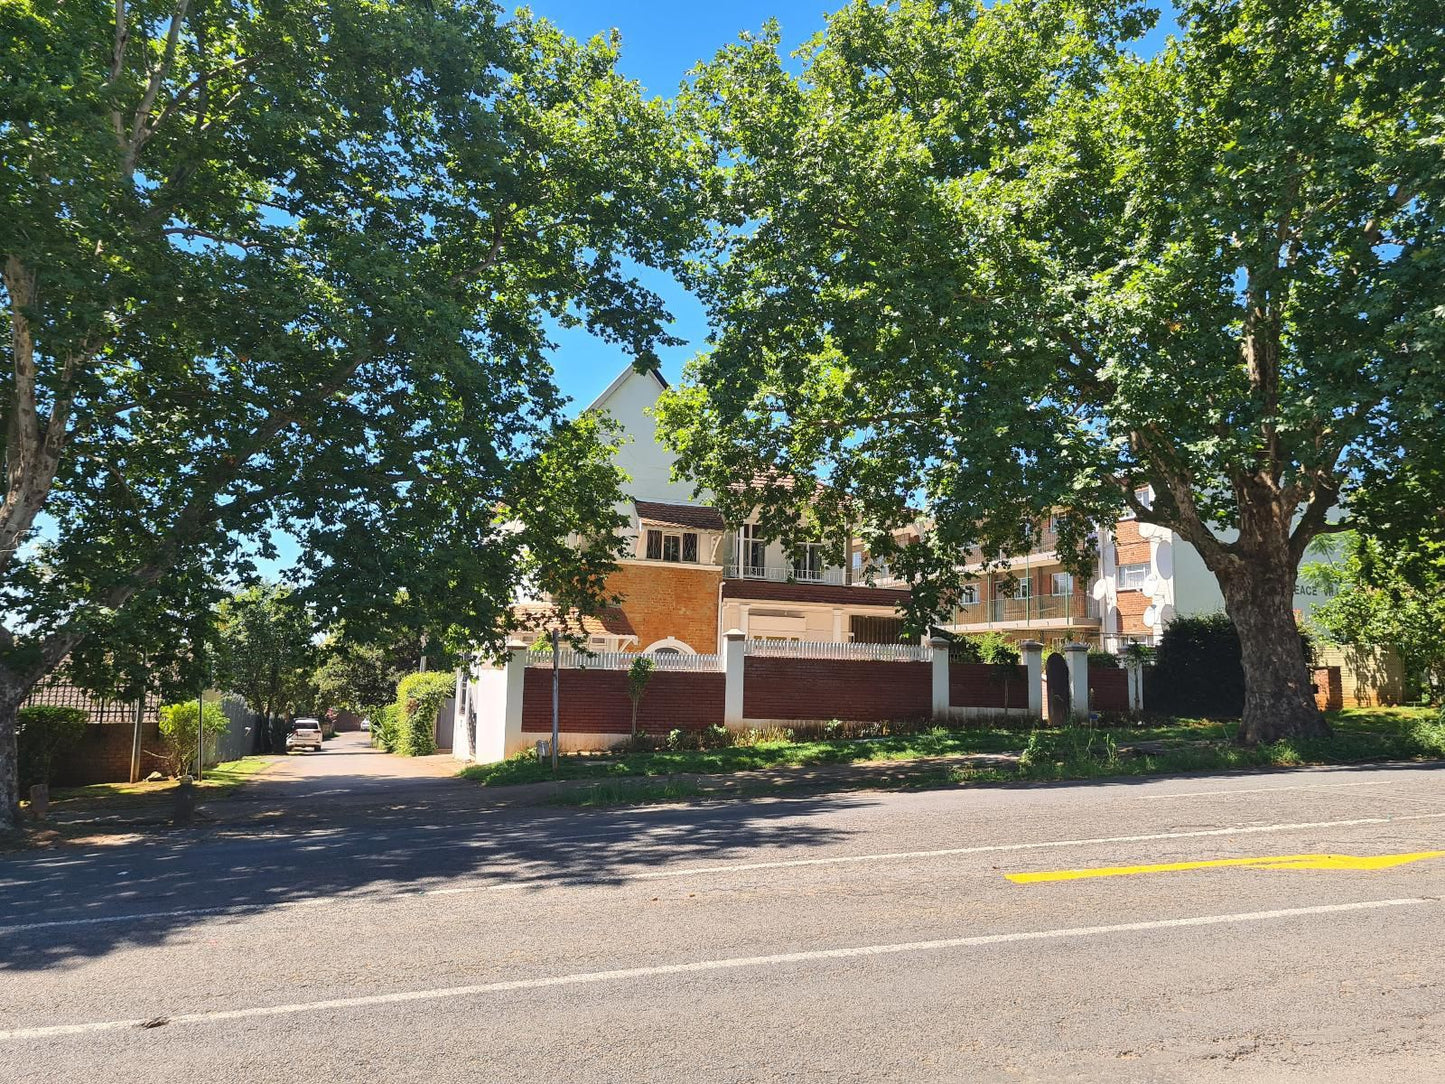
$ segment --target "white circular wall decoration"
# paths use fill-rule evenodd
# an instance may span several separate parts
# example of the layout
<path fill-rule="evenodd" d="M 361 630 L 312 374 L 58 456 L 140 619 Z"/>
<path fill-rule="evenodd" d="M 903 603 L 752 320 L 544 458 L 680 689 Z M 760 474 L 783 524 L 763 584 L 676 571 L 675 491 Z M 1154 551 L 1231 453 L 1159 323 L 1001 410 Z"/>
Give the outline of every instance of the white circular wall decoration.
<path fill-rule="evenodd" d="M 1173 574 L 1172 545 L 1169 541 L 1161 541 L 1155 548 L 1153 559 L 1154 567 L 1160 577 L 1170 578 Z"/>
<path fill-rule="evenodd" d="M 643 650 L 643 654 L 660 653 L 692 655 L 697 654 L 695 650 L 685 643 L 673 637 L 669 637 L 652 644 Z"/>

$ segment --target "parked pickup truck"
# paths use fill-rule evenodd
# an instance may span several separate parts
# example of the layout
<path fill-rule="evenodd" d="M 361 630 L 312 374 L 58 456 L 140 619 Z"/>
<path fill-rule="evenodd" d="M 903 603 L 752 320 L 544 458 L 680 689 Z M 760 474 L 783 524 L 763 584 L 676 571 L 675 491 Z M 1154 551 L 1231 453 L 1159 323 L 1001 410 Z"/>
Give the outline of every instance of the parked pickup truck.
<path fill-rule="evenodd" d="M 313 749 L 320 752 L 323 744 L 323 737 L 321 725 L 318 720 L 310 718 L 298 718 L 293 725 L 292 731 L 287 737 L 287 750 L 298 749 Z"/>

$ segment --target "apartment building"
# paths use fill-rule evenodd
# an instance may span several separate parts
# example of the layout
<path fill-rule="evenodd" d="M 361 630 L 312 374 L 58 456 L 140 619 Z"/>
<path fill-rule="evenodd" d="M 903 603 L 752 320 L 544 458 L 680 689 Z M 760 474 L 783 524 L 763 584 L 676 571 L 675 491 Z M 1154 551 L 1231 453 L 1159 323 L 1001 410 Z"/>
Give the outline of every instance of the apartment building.
<path fill-rule="evenodd" d="M 628 477 L 629 499 L 619 511 L 628 518 L 625 553 L 606 588 L 623 599 L 616 609 L 584 621 L 581 629 L 591 651 L 708 654 L 720 651 L 725 630 L 740 628 L 749 639 L 824 642 L 897 643 L 904 629 L 898 606 L 908 598 L 907 590 L 855 584 L 848 568 L 828 562 L 822 539 L 790 554 L 779 540 L 763 537 L 753 519 L 732 525 L 687 483 L 672 479 L 673 455 L 657 439 L 655 420 L 649 411 L 668 384 L 658 373 L 641 374 L 629 366 L 586 409 L 609 413 L 622 428 L 624 441 L 616 460 Z M 524 637 L 529 622 L 518 620 Z"/>
<path fill-rule="evenodd" d="M 1117 653 L 1130 643 L 1157 644 L 1167 624 L 1178 616 L 1200 616 L 1224 611 L 1224 599 L 1217 581 L 1192 545 L 1170 529 L 1137 521 L 1131 513 L 1097 532 L 1091 572 L 1086 582 L 1065 570 L 1056 550 L 1055 522 L 1051 519 L 1039 533 L 1039 541 L 1030 552 L 1010 559 L 1008 572 L 985 573 L 979 561 L 964 567 L 978 578 L 964 588 L 966 599 L 944 628 L 963 633 L 999 631 L 1016 640 L 1033 639 L 1056 645 L 1072 640 Z M 1298 615 L 1305 618 L 1322 599 L 1314 587 L 1302 582 L 1296 584 L 1294 606 Z M 1137 494 L 1146 506 L 1153 496 L 1146 488 Z"/>

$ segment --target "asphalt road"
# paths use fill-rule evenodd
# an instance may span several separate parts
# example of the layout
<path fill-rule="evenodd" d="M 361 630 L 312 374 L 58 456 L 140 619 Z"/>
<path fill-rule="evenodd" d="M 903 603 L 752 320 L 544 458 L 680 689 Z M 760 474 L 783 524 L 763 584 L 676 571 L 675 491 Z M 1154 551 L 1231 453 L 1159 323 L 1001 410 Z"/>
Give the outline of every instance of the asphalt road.
<path fill-rule="evenodd" d="M 69 849 L 0 860 L 0 1080 L 81 1081 L 894 1080 L 1384 1080 L 1445 1078 L 1445 956 L 1441 945 L 1445 852 L 1445 767 L 1405 766 L 1119 783 L 800 798 L 599 812 L 488 808 L 479 789 L 439 775 L 447 764 L 396 762 L 345 740 L 321 754 L 296 757 L 227 805 L 223 824 L 114 846 Z"/>

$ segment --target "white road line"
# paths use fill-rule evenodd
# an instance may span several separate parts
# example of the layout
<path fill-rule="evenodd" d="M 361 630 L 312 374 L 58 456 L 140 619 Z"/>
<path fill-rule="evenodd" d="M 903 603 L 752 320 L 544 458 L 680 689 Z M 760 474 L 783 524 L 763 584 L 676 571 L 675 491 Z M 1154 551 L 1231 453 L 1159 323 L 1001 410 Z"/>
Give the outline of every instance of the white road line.
<path fill-rule="evenodd" d="M 1445 811 L 1328 821 L 1252 825 L 1173 832 L 986 845 L 965 847 L 738 863 L 720 863 L 704 866 L 690 865 L 675 869 L 635 871 L 596 878 L 600 884 L 724 875 L 733 873 L 820 866 L 865 864 L 891 861 L 1095 846 L 1099 845 L 1352 827 L 1445 819 Z M 565 881 L 561 877 L 518 880 L 405 891 L 350 898 L 314 897 L 271 904 L 243 904 L 195 909 L 80 917 L 0 926 L 0 936 L 36 930 L 191 917 L 238 917 L 265 912 L 275 907 L 325 905 L 336 908 L 392 902 L 409 898 L 537 889 Z"/>
<path fill-rule="evenodd" d="M 1041 930 L 719 959 L 532 978 L 463 986 L 370 995 L 291 1004 L 180 1014 L 164 1018 L 167 1025 L 212 1023 L 388 1005 L 578 985 L 610 983 L 663 976 L 783 966 L 807 963 L 970 948 L 1030 941 L 1055 940 L 1161 930 L 1204 927 L 1440 903 L 1439 898 L 1410 897 L 1275 910 L 1155 920 L 1121 924 Z M 133 1028 L 153 1020 L 130 1019 L 0 1030 L 0 1042 L 82 1035 Z"/>
<path fill-rule="evenodd" d="M 1225 797 L 1242 794 L 1270 793 L 1303 790 L 1385 786 L 1398 784 L 1400 780 L 1394 779 L 1322 784 L 1300 784 L 1283 786 L 1246 788 L 1134 795 L 1135 800 L 1157 800 L 1179 798 L 1206 797 Z"/>

